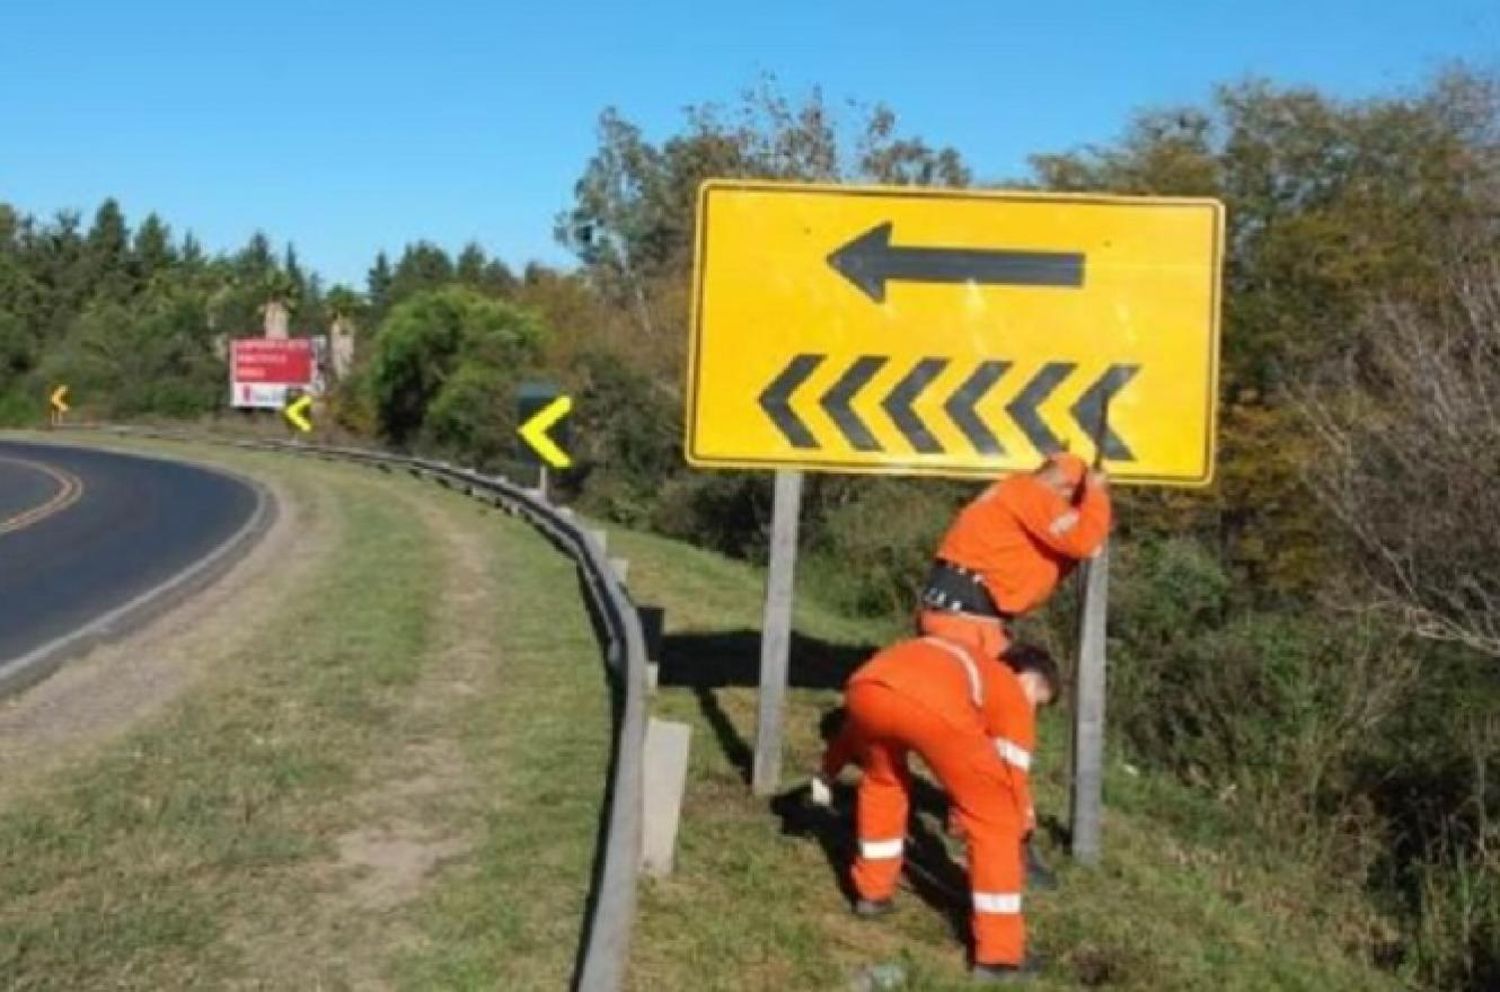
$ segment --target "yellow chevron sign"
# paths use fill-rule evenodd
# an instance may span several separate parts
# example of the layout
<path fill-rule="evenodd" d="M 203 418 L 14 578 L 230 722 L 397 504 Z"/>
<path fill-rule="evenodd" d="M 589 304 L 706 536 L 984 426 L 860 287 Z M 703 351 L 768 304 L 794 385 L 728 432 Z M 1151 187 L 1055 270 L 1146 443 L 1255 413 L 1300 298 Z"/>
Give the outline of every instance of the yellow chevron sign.
<path fill-rule="evenodd" d="M 284 416 L 291 424 L 304 433 L 312 431 L 312 424 L 307 415 L 312 405 L 312 397 L 303 395 L 294 400 L 283 409 Z"/>
<path fill-rule="evenodd" d="M 56 414 L 67 413 L 70 409 L 70 405 L 65 401 L 70 388 L 66 385 L 59 385 L 53 391 L 50 396 L 50 402 L 53 409 Z"/>
<path fill-rule="evenodd" d="M 693 465 L 983 477 L 1034 467 L 1045 454 L 1066 448 L 1092 458 L 1097 438 L 1114 479 L 1135 483 L 1202 485 L 1212 479 L 1219 353 L 1219 304 L 1224 218 L 1222 205 L 1213 200 L 794 185 L 712 181 L 700 191 L 685 453 Z"/>
<path fill-rule="evenodd" d="M 572 411 L 573 399 L 566 395 L 558 395 L 532 415 L 518 429 L 518 433 L 541 459 L 549 466 L 556 469 L 566 469 L 572 466 L 571 458 L 552 438 L 548 432 Z"/>

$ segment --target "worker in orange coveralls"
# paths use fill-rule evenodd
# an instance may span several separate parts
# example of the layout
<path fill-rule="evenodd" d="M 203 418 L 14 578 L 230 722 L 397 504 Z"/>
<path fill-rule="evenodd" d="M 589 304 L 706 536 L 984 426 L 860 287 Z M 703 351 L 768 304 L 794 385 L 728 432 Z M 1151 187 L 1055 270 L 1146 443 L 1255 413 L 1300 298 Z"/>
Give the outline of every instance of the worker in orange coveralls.
<path fill-rule="evenodd" d="M 1000 982 L 1026 978 L 1039 968 L 1026 954 L 1021 900 L 1025 877 L 1021 851 L 1032 806 L 1029 779 L 1035 736 L 1035 708 L 1052 702 L 1060 687 L 1057 666 L 1041 648 L 1017 644 L 1003 660 L 942 638 L 929 636 L 903 641 L 876 654 L 852 675 L 845 689 L 846 721 L 824 755 L 820 773 L 813 781 L 814 802 L 827 803 L 832 780 L 852 761 L 863 769 L 855 810 L 859 849 L 852 868 L 856 915 L 871 917 L 888 913 L 903 862 L 911 780 L 907 754 L 917 752 L 948 794 L 967 840 L 972 900 L 973 976 L 984 982 Z"/>
<path fill-rule="evenodd" d="M 1010 641 L 1009 625 L 1015 618 L 1043 604 L 1079 562 L 1097 556 L 1109 532 L 1112 514 L 1107 476 L 1100 470 L 1090 470 L 1081 457 L 1061 452 L 1050 457 L 1034 472 L 1009 477 L 989 487 L 961 511 L 943 539 L 923 591 L 917 619 L 919 631 L 965 643 L 987 657 L 1004 653 Z M 1030 843 L 1035 813 L 1028 810 L 1025 856 L 1034 887 L 1051 888 L 1057 883 Z M 962 826 L 950 817 L 950 831 L 959 834 Z"/>
<path fill-rule="evenodd" d="M 1112 520 L 1107 476 L 1100 470 L 1091 471 L 1079 456 L 1064 453 L 1049 457 L 1038 470 L 994 483 L 963 509 L 944 537 L 924 589 L 918 615 L 918 630 L 974 646 L 981 654 L 992 657 L 1003 653 L 1009 641 L 1009 622 L 1043 603 L 1078 562 L 1095 556 L 1101 550 Z"/>

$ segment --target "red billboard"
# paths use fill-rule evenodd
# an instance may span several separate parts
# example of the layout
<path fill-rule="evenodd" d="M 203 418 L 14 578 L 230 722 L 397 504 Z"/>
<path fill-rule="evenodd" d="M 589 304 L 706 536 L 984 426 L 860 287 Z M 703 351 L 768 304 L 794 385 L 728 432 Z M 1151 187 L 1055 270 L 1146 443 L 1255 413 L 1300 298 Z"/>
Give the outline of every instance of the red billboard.
<path fill-rule="evenodd" d="M 311 390 L 315 379 L 316 365 L 312 340 L 304 338 L 274 339 L 249 338 L 234 340 L 231 344 L 231 404 L 236 407 L 281 409 L 285 402 L 288 389 Z"/>

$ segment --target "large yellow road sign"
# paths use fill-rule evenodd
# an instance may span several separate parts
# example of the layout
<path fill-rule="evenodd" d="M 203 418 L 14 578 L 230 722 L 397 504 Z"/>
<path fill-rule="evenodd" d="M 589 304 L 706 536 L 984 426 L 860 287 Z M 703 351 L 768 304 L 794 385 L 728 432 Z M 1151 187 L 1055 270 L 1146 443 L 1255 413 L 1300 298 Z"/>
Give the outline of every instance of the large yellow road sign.
<path fill-rule="evenodd" d="M 970 476 L 1033 468 L 1045 454 L 1067 449 L 1092 458 L 1098 437 L 1110 472 L 1120 482 L 1205 485 L 1213 474 L 1223 209 L 1217 201 L 711 182 L 700 193 L 694 313 L 690 340 L 686 453 L 692 465 Z"/>

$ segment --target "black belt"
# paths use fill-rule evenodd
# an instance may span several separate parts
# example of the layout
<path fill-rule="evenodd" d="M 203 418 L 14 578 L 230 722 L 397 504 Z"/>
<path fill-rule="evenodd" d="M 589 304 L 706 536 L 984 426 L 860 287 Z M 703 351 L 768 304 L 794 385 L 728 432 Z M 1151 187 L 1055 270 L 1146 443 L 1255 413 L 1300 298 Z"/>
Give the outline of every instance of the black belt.
<path fill-rule="evenodd" d="M 1014 619 L 1013 615 L 999 609 L 984 584 L 982 576 L 977 572 L 938 558 L 931 567 L 921 598 L 924 608 L 974 615 L 1006 621 Z"/>

